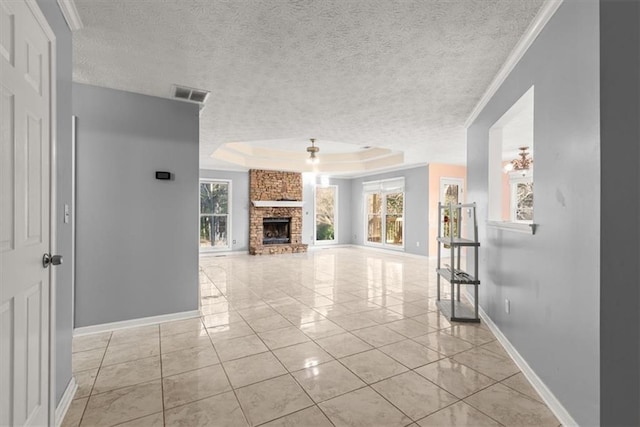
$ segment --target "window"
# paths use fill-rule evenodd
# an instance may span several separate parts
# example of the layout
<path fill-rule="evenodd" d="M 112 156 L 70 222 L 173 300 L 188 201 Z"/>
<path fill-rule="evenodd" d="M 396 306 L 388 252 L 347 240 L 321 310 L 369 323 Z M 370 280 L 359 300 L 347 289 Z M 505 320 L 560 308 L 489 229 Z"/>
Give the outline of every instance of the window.
<path fill-rule="evenodd" d="M 230 203 L 231 185 L 230 181 L 200 181 L 200 246 L 201 250 L 209 250 L 230 249 Z"/>
<path fill-rule="evenodd" d="M 404 198 L 404 193 L 391 193 L 385 195 L 385 236 L 385 244 L 400 246 L 403 246 L 403 220 Z"/>
<path fill-rule="evenodd" d="M 531 232 L 534 218 L 534 178 L 533 169 L 534 147 L 534 88 L 532 87 L 490 128 L 489 143 L 488 183 L 489 195 L 489 224 L 496 226 L 508 226 L 508 228 Z"/>
<path fill-rule="evenodd" d="M 367 196 L 367 242 L 382 243 L 382 212 L 381 193 L 369 193 Z"/>
<path fill-rule="evenodd" d="M 531 176 L 512 176 L 510 179 L 510 221 L 517 222 L 531 223 L 533 220 L 533 180 Z"/>
<path fill-rule="evenodd" d="M 366 244 L 379 245 L 400 248 L 404 248 L 404 178 L 399 178 L 384 181 L 364 182 L 364 192 L 366 208 L 365 216 L 366 228 Z"/>
<path fill-rule="evenodd" d="M 457 228 L 460 221 L 458 217 L 459 210 L 455 209 L 450 213 L 448 205 L 462 203 L 463 199 L 462 197 L 464 180 L 460 178 L 454 178 L 440 177 L 440 201 L 445 207 L 442 211 L 443 218 L 441 218 L 444 227 L 442 231 L 444 237 L 449 237 L 452 231 L 454 236 L 458 235 L 458 231 Z"/>
<path fill-rule="evenodd" d="M 315 190 L 315 240 L 317 244 L 337 242 L 337 201 L 338 187 L 334 185 L 324 185 L 322 186 L 317 186 Z"/>

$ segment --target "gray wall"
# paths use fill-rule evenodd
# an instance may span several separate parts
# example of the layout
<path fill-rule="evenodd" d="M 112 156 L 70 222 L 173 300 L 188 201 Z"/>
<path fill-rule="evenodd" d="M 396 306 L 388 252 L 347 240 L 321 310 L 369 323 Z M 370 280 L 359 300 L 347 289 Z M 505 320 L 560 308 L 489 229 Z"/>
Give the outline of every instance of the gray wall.
<path fill-rule="evenodd" d="M 405 177 L 405 206 L 404 219 L 405 227 L 405 252 L 413 254 L 426 256 L 428 251 L 428 190 L 429 186 L 427 165 L 414 168 L 367 176 L 351 180 L 352 187 L 351 194 L 352 230 L 353 238 L 352 243 L 358 245 L 364 245 L 364 214 L 365 210 L 363 192 L 363 182 L 401 177 Z"/>
<path fill-rule="evenodd" d="M 352 203 L 351 180 L 331 177 L 329 177 L 329 184 L 338 186 L 338 203 L 337 222 L 338 226 L 337 235 L 338 239 L 335 244 L 352 244 L 352 221 L 351 216 Z M 303 210 L 303 229 L 302 242 L 314 246 L 315 223 L 314 218 L 315 207 L 314 186 L 314 179 L 308 180 L 312 175 L 305 176 L 303 194 L 304 205 Z M 322 177 L 315 175 L 315 184 L 319 185 Z"/>
<path fill-rule="evenodd" d="M 353 199 L 351 181 L 350 179 L 329 178 L 330 185 L 338 185 L 338 244 L 351 244 L 353 240 L 352 221 L 352 201 Z"/>
<path fill-rule="evenodd" d="M 310 246 L 314 244 L 314 211 L 315 207 L 314 192 L 314 186 L 317 179 L 315 174 L 307 173 L 303 173 L 303 200 L 304 204 L 303 206 L 302 229 L 302 243 L 310 245 Z"/>
<path fill-rule="evenodd" d="M 231 232 L 232 246 L 231 250 L 236 251 L 248 251 L 249 247 L 248 243 L 249 237 L 249 176 L 248 172 L 240 172 L 226 171 L 210 170 L 200 169 L 200 178 L 205 179 L 216 179 L 231 180 L 232 184 L 232 203 Z"/>
<path fill-rule="evenodd" d="M 63 255 L 64 263 L 55 267 L 56 295 L 56 312 L 55 327 L 56 333 L 55 350 L 56 402 L 59 402 L 71 378 L 72 372 L 71 361 L 73 321 L 72 298 L 72 284 L 73 262 L 71 250 L 72 235 L 71 230 L 71 220 L 65 225 L 63 213 L 65 203 L 71 207 L 72 195 L 72 184 L 71 175 L 72 165 L 71 100 L 72 82 L 72 39 L 71 32 L 55 0 L 37 0 L 39 6 L 56 36 L 56 106 L 57 110 L 56 125 L 56 207 L 56 253 Z"/>
<path fill-rule="evenodd" d="M 199 122 L 198 107 L 192 104 L 74 83 L 73 88 L 73 110 L 77 118 L 77 187 L 75 327 L 80 327 L 198 309 L 198 208 Z M 174 175 L 171 181 L 155 180 L 155 171 L 169 171 Z"/>
<path fill-rule="evenodd" d="M 468 201 L 476 201 L 479 207 L 480 261 L 480 304 L 517 350 L 581 426 L 599 424 L 599 256 L 600 215 L 599 82 L 598 0 L 566 0 L 467 132 Z M 487 173 L 489 129 L 531 85 L 535 85 L 534 220 L 539 226 L 535 236 L 487 228 Z M 511 300 L 511 315 L 503 310 L 505 297 Z"/>
<path fill-rule="evenodd" d="M 601 151 L 601 223 L 600 322 L 601 426 L 640 426 L 640 288 L 638 284 L 640 251 L 639 205 L 640 187 L 639 165 L 640 161 L 640 8 L 639 2 L 602 0 L 600 4 L 600 80 L 601 102 L 600 107 Z"/>

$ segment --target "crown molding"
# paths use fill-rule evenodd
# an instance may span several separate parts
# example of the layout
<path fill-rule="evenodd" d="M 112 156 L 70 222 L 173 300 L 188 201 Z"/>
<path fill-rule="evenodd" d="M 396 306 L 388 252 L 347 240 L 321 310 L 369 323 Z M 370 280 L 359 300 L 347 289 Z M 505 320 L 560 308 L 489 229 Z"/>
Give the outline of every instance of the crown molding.
<path fill-rule="evenodd" d="M 465 122 L 464 127 L 469 128 L 500 87 L 535 40 L 563 2 L 563 0 L 547 0 L 542 6 L 532 22 L 513 49 L 485 92 Z"/>
<path fill-rule="evenodd" d="M 428 166 L 430 163 L 415 163 L 413 164 L 407 164 L 396 167 L 383 168 L 377 170 L 367 171 L 366 173 L 344 176 L 344 179 L 356 179 L 379 175 L 383 174 L 390 173 Z M 331 175 L 331 177 L 340 178 L 339 176 L 335 176 Z"/>
<path fill-rule="evenodd" d="M 56 0 L 68 25 L 71 31 L 76 31 L 81 29 L 84 27 L 82 23 L 81 19 L 76 7 L 74 0 Z"/>

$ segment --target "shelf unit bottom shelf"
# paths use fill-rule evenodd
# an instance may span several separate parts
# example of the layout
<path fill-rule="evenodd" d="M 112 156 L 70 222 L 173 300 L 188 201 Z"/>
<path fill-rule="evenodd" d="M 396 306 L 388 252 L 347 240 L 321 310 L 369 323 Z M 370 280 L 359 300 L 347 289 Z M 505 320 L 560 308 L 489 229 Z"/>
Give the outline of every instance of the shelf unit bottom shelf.
<path fill-rule="evenodd" d="M 437 307 L 438 307 L 443 315 L 448 319 L 452 321 L 461 322 L 476 323 L 480 323 L 480 319 L 475 317 L 474 308 L 462 302 L 454 301 L 455 311 L 456 316 L 452 318 L 451 307 L 451 300 L 442 299 L 442 300 L 436 302 Z"/>

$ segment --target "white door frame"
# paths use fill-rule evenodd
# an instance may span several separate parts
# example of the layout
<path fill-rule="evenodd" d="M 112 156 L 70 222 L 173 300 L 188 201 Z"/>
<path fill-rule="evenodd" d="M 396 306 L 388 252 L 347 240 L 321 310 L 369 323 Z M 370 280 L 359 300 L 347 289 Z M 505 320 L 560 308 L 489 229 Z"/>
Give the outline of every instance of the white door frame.
<path fill-rule="evenodd" d="M 442 202 L 444 201 L 444 186 L 448 184 L 454 185 L 458 185 L 459 189 L 459 202 L 462 203 L 464 202 L 464 178 L 442 177 L 440 178 L 439 193 L 439 201 Z"/>
<path fill-rule="evenodd" d="M 339 222 L 338 215 L 339 191 L 339 186 L 334 184 L 330 184 L 326 185 L 319 185 L 314 186 L 314 214 L 313 218 L 314 242 L 315 245 L 323 245 L 338 244 L 338 220 Z M 332 187 L 335 189 L 334 198 L 334 240 L 317 240 L 317 187 L 323 188 Z"/>
<path fill-rule="evenodd" d="M 50 116 L 50 191 L 50 254 L 57 254 L 57 244 L 56 240 L 57 232 L 56 212 L 57 194 L 57 181 L 56 177 L 57 165 L 57 76 L 56 37 L 46 18 L 35 0 L 25 0 L 44 32 L 49 42 L 49 54 L 50 104 L 49 112 Z M 56 333 L 56 293 L 55 266 L 49 266 L 49 293 L 49 346 L 47 350 L 49 354 L 49 396 L 48 409 L 50 425 L 57 422 L 56 417 L 56 360 L 55 355 Z"/>

